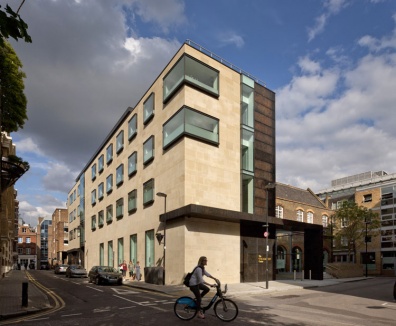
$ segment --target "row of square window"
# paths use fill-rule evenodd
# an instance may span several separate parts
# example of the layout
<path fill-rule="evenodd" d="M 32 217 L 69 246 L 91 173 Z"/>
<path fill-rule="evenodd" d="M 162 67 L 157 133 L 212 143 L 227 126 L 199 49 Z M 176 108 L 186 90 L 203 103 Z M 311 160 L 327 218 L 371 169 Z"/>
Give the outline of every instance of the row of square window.
<path fill-rule="evenodd" d="M 143 205 L 146 206 L 150 204 L 154 201 L 154 179 L 150 179 L 150 180 L 143 184 Z M 137 209 L 137 190 L 135 189 L 128 193 L 128 214 L 133 214 Z M 104 210 L 98 211 L 98 216 L 95 215 L 91 217 L 91 229 L 95 230 L 97 226 L 101 228 L 104 224 L 105 220 Z M 115 216 L 117 220 L 122 218 L 124 215 L 124 198 L 121 198 L 116 201 L 115 210 Z M 112 204 L 106 207 L 106 223 L 108 224 L 113 221 L 113 206 Z"/>
<path fill-rule="evenodd" d="M 275 216 L 278 218 L 284 219 L 283 218 L 283 207 L 281 206 L 276 206 Z M 302 222 L 304 222 L 304 213 L 302 210 L 298 210 L 297 209 L 296 214 L 297 221 Z M 326 215 L 322 215 L 322 223 L 323 227 L 327 227 L 328 225 L 328 216 Z M 307 212 L 307 223 L 313 223 L 313 213 L 311 212 Z"/>
<path fill-rule="evenodd" d="M 163 103 L 167 101 L 185 84 L 189 84 L 211 95 L 219 97 L 219 72 L 196 59 L 184 54 L 164 78 L 163 81 Z M 210 142 L 218 143 L 218 120 L 198 112 L 187 114 L 182 107 L 164 126 L 164 139 L 163 141 L 164 149 L 169 146 L 185 134 Z M 154 116 L 155 105 L 155 94 L 151 93 L 143 104 L 143 125 L 148 124 Z M 152 135 L 144 144 L 144 165 L 153 159 L 154 151 L 154 138 Z M 128 122 L 128 140 L 131 142 L 137 133 L 137 114 L 134 114 Z M 116 137 L 116 154 L 121 153 L 124 147 L 124 132 L 122 129 Z M 106 148 L 106 162 L 108 166 L 113 158 L 113 143 Z M 104 155 L 102 154 L 98 159 L 98 172 L 101 173 L 104 168 Z M 91 177 L 93 181 L 96 177 L 96 162 L 91 168 Z M 70 195 L 69 204 L 73 203 L 77 197 L 75 191 Z M 183 119 L 183 127 L 176 123 Z M 196 118 L 197 114 L 201 116 L 198 120 Z"/>

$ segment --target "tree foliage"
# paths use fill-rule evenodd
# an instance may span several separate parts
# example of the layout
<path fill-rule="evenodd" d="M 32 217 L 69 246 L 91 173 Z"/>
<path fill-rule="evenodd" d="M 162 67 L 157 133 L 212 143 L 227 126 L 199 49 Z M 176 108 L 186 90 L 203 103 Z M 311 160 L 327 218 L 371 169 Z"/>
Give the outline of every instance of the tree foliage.
<path fill-rule="evenodd" d="M 17 131 L 19 128 L 23 128 L 24 124 L 27 119 L 27 111 L 26 113 L 27 100 L 24 91 L 24 78 L 26 77 L 25 73 L 21 70 L 22 64 L 11 45 L 6 40 L 0 50 L 0 95 L 1 131 L 5 131 L 9 133 Z"/>
<path fill-rule="evenodd" d="M 356 246 L 362 245 L 366 240 L 366 226 L 367 228 L 367 236 L 371 236 L 373 237 L 379 235 L 380 225 L 380 220 L 377 214 L 363 206 L 358 206 L 355 202 L 345 201 L 342 206 L 338 209 L 332 217 L 334 220 L 333 229 L 335 229 L 335 237 L 339 242 L 343 237 L 348 243 L 348 258 L 352 250 L 356 254 Z"/>
<path fill-rule="evenodd" d="M 16 13 L 11 9 L 7 3 L 4 11 L 0 5 L 0 46 L 4 46 L 4 40 L 11 37 L 18 41 L 18 39 L 22 39 L 26 42 L 30 43 L 33 41 L 27 31 L 28 26 L 18 13 L 21 7 L 25 1 L 22 2 Z"/>

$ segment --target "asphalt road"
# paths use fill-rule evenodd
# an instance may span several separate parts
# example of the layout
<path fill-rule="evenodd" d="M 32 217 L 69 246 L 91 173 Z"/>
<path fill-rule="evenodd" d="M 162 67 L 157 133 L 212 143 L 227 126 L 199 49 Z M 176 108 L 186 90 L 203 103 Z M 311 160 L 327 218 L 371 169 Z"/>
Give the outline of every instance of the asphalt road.
<path fill-rule="evenodd" d="M 291 325 L 295 326 L 316 325 L 357 325 L 361 326 L 390 325 L 394 326 L 396 319 L 396 303 L 393 298 L 393 288 L 394 278 L 375 278 L 368 280 L 312 289 L 298 290 L 291 292 L 280 292 L 266 295 L 242 296 L 232 299 L 238 303 L 240 311 L 236 320 L 231 323 L 234 325 Z M 166 326 L 187 325 L 225 325 L 214 314 L 213 310 L 207 312 L 204 320 L 196 318 L 190 321 L 181 321 L 173 314 L 173 305 L 176 298 L 165 294 L 142 291 L 126 286 L 99 286 L 89 283 L 87 279 L 70 279 L 62 275 L 56 275 L 47 271 L 36 271 L 33 275 L 40 283 L 59 297 L 62 304 L 61 309 L 38 316 L 29 316 L 27 320 L 18 319 L 16 324 L 45 326 L 82 325 L 116 326 L 129 325 L 162 325 Z"/>

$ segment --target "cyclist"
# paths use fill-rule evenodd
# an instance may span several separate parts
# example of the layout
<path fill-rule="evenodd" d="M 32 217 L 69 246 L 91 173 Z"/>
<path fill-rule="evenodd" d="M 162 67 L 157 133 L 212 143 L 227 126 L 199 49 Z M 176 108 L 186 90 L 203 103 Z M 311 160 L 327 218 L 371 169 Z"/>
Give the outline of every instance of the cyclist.
<path fill-rule="evenodd" d="M 218 281 L 204 269 L 207 264 L 207 258 L 203 256 L 199 258 L 198 265 L 195 267 L 189 283 L 190 289 L 194 294 L 197 302 L 198 317 L 204 319 L 205 316 L 201 308 L 201 300 L 210 290 L 207 286 L 213 287 L 217 284 L 209 284 L 203 280 L 203 276 L 206 276 L 213 279 L 213 280 Z"/>

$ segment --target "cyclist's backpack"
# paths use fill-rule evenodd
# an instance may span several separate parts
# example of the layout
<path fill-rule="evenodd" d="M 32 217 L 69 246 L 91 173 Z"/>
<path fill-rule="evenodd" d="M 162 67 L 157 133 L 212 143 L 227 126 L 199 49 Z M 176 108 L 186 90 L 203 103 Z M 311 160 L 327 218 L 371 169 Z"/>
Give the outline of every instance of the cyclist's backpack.
<path fill-rule="evenodd" d="M 186 274 L 185 279 L 184 277 L 183 283 L 185 286 L 190 287 L 189 284 L 192 274 L 194 273 L 196 268 L 199 268 L 197 267 L 199 266 L 195 267 L 193 271 Z"/>

